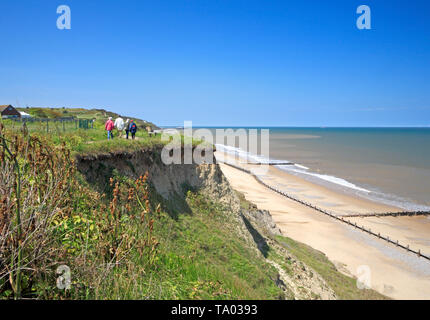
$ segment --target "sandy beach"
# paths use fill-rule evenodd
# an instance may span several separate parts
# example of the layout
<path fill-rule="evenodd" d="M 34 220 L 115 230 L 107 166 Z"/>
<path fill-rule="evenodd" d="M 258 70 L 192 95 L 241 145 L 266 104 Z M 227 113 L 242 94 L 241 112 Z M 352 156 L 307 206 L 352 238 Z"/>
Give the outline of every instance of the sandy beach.
<path fill-rule="evenodd" d="M 326 254 L 341 272 L 354 276 L 360 276 L 360 266 L 369 266 L 372 288 L 389 297 L 397 299 L 430 299 L 430 261 L 408 252 L 375 237 L 365 233 L 272 191 L 260 183 L 251 175 L 227 165 L 220 163 L 222 170 L 233 188 L 243 193 L 248 200 L 254 203 L 261 209 L 269 210 L 285 236 L 304 243 Z M 388 206 L 328 189 L 272 167 L 258 175 L 263 181 L 299 198 L 338 215 L 376 212 L 403 211 L 398 208 Z M 378 232 L 425 254 L 430 256 L 430 220 L 426 217 L 388 217 L 380 218 L 369 217 L 365 218 L 347 218 L 352 221 Z M 237 161 L 236 165 L 248 169 L 256 166 Z M 225 162 L 233 162 L 234 158 L 224 155 Z"/>

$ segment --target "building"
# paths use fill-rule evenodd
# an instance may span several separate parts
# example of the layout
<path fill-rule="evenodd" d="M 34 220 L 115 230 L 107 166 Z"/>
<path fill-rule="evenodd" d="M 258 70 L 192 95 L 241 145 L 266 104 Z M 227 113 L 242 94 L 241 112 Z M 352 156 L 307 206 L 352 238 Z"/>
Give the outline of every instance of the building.
<path fill-rule="evenodd" d="M 2 118 L 20 118 L 22 114 L 11 105 L 0 105 L 0 111 Z"/>
<path fill-rule="evenodd" d="M 25 112 L 21 111 L 19 111 L 21 116 L 21 118 L 31 118 L 31 115 Z"/>

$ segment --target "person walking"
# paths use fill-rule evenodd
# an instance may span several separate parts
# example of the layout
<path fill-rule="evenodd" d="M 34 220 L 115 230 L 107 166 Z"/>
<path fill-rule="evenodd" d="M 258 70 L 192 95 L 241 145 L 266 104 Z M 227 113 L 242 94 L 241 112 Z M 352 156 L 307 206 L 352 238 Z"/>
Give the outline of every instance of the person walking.
<path fill-rule="evenodd" d="M 130 120 L 129 131 L 131 133 L 133 141 L 135 139 L 135 135 L 137 131 L 137 127 L 136 123 L 132 120 Z"/>
<path fill-rule="evenodd" d="M 112 117 L 109 117 L 106 123 L 105 124 L 105 129 L 107 132 L 108 140 L 113 139 L 113 135 L 112 132 L 114 128 L 114 122 L 112 121 Z"/>
<path fill-rule="evenodd" d="M 130 120 L 128 118 L 125 123 L 125 129 L 126 135 L 126 139 L 128 139 L 129 133 L 129 124 Z"/>
<path fill-rule="evenodd" d="M 124 130 L 124 120 L 120 117 L 118 117 L 115 121 L 114 125 L 117 129 L 118 131 L 118 135 L 121 139 L 122 135 L 122 131 Z"/>

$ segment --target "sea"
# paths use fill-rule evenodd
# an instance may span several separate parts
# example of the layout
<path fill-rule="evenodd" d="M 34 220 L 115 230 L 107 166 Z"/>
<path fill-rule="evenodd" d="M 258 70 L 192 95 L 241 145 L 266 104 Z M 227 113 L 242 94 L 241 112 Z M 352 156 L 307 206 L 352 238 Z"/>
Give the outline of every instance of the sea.
<path fill-rule="evenodd" d="M 331 128 L 251 127 L 244 130 L 255 129 L 260 133 L 262 129 L 269 129 L 269 150 L 266 154 L 252 153 L 239 148 L 238 139 L 230 145 L 225 142 L 216 144 L 217 150 L 231 154 L 247 160 L 262 162 L 294 163 L 286 165 L 274 165 L 279 169 L 307 180 L 334 190 L 354 195 L 407 210 L 416 211 L 430 211 L 430 128 Z M 217 126 L 217 128 L 206 128 L 213 132 L 217 129 L 228 129 Z"/>

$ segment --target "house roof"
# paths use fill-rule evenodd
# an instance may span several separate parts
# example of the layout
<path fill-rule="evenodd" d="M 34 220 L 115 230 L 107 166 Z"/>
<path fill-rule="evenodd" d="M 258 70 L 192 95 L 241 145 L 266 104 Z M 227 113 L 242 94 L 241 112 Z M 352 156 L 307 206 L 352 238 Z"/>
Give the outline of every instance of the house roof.
<path fill-rule="evenodd" d="M 9 107 L 13 107 L 10 105 L 0 105 L 0 112 L 2 112 Z"/>

